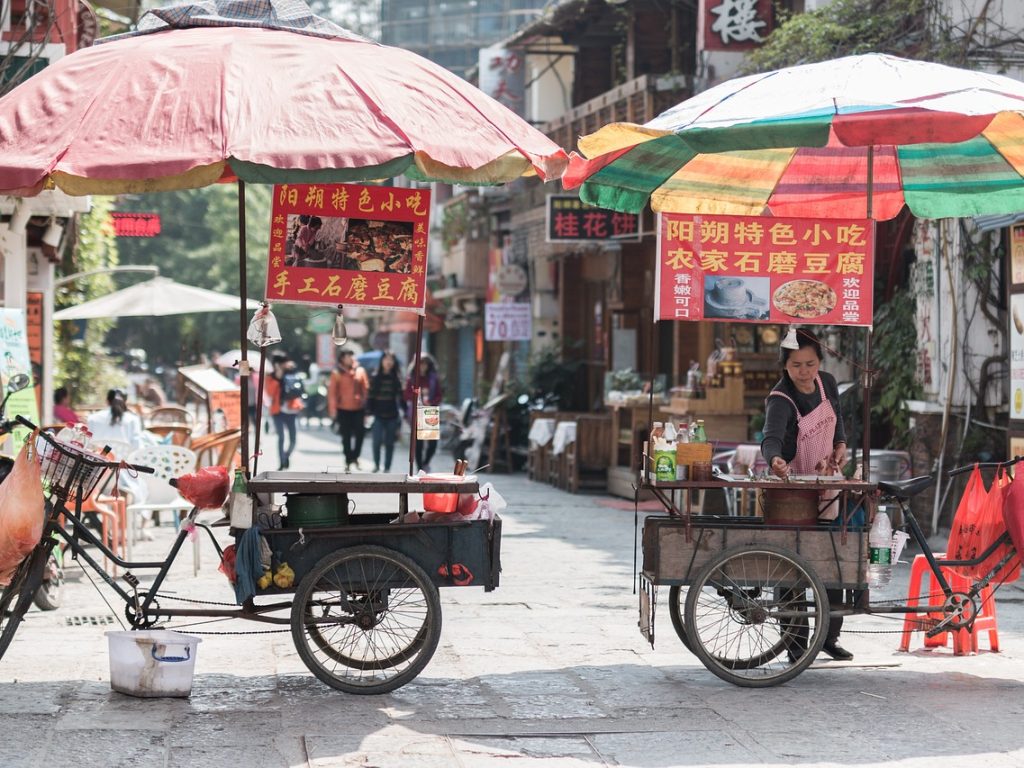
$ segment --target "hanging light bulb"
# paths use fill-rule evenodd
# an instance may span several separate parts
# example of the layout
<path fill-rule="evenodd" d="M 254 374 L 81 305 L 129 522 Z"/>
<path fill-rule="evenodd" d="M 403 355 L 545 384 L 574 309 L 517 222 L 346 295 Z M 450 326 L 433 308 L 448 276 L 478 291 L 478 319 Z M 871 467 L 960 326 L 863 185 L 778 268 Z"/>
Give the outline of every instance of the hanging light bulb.
<path fill-rule="evenodd" d="M 336 346 L 340 346 L 346 343 L 348 339 L 348 332 L 344 321 L 342 305 L 338 305 L 337 313 L 332 331 L 332 341 Z"/>

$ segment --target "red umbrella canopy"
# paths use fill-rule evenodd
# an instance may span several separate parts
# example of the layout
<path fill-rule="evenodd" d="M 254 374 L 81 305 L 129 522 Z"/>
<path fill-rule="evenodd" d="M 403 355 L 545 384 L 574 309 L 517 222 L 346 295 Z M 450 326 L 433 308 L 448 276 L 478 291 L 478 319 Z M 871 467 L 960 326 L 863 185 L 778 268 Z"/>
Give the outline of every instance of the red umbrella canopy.
<path fill-rule="evenodd" d="M 30 194 L 56 186 L 73 195 L 136 192 L 197 187 L 235 176 L 249 182 L 294 183 L 361 181 L 395 177 L 467 183 L 501 183 L 535 171 L 543 180 L 559 177 L 567 161 L 564 152 L 536 129 L 470 84 L 414 53 L 373 43 L 313 15 L 301 0 L 192 3 L 151 11 L 135 34 L 115 38 L 60 59 L 0 99 L 0 193 Z"/>

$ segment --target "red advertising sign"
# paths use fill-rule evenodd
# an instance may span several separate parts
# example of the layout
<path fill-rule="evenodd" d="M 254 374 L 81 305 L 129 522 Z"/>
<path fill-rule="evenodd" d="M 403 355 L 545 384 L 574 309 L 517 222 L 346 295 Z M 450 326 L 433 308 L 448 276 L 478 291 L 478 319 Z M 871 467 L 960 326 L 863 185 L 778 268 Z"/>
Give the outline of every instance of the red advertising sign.
<path fill-rule="evenodd" d="M 426 190 L 365 185 L 336 184 L 330 185 L 277 185 L 274 190 L 266 294 L 267 301 L 305 304 L 356 305 L 370 308 L 412 310 L 422 314 L 425 302 L 430 193 Z"/>
<path fill-rule="evenodd" d="M 658 257 L 655 315 L 657 319 L 692 320 L 714 319 L 750 322 L 870 326 L 872 322 L 873 230 L 870 220 L 851 220 L 660 214 L 658 226 Z"/>
<path fill-rule="evenodd" d="M 155 237 L 161 233 L 161 219 L 159 213 L 119 212 L 112 212 L 110 216 L 113 223 L 115 235 L 119 237 Z"/>

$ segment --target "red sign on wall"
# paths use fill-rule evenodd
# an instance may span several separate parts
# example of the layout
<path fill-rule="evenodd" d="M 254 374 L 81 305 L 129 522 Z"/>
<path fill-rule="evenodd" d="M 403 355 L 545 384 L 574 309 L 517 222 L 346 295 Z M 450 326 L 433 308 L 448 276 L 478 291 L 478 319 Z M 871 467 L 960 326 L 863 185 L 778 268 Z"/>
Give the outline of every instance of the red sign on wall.
<path fill-rule="evenodd" d="M 159 235 L 161 231 L 161 219 L 159 213 L 117 212 L 110 213 L 116 237 L 153 237 Z"/>
<path fill-rule="evenodd" d="M 655 317 L 660 320 L 738 320 L 747 322 L 869 326 L 872 322 L 873 230 L 870 220 L 850 220 L 660 214 L 658 225 L 659 268 L 656 274 Z"/>
<path fill-rule="evenodd" d="M 705 50 L 720 50 L 743 51 L 752 49 L 763 43 L 772 28 L 772 0 L 703 0 L 703 33 Z"/>
<path fill-rule="evenodd" d="M 430 194 L 425 190 L 364 185 L 279 185 L 274 188 L 269 263 L 265 296 L 269 301 L 307 304 L 356 305 L 372 308 L 422 311 L 425 303 Z"/>

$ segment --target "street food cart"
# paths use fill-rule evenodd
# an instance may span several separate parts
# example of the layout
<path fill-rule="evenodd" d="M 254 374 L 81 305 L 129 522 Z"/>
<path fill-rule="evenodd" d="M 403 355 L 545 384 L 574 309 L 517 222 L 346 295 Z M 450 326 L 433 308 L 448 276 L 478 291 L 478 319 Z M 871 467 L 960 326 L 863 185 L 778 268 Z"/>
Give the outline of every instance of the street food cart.
<path fill-rule="evenodd" d="M 587 203 L 631 214 L 649 205 L 659 215 L 655 320 L 705 320 L 866 326 L 861 376 L 864 446 L 861 463 L 865 482 L 810 476 L 789 484 L 773 478 L 705 475 L 683 481 L 651 479 L 651 456 L 636 468 L 636 490 L 652 492 L 664 505 L 669 517 L 649 517 L 644 524 L 640 629 L 652 639 L 656 586 L 670 585 L 672 618 L 677 633 L 711 671 L 734 684 L 761 687 L 789 680 L 809 665 L 822 645 L 828 616 L 852 613 L 927 613 L 912 597 L 904 607 L 868 603 L 864 531 L 851 525 L 855 510 L 865 507 L 870 517 L 876 495 L 896 501 L 941 591 L 935 617 L 919 623 L 930 634 L 972 627 L 986 585 L 1017 555 L 1005 532 L 984 553 L 1000 561 L 961 592 L 953 591 L 941 568 L 967 561 L 937 561 L 904 501 L 934 482 L 931 477 L 871 484 L 869 435 L 872 374 L 870 363 L 875 222 L 892 219 L 906 206 L 917 218 L 930 220 L 1021 210 L 1024 168 L 1008 147 L 1022 139 L 1022 83 L 1002 76 L 869 53 L 760 73 L 721 83 L 677 105 L 643 126 L 615 122 L 582 139 L 562 183 Z M 834 528 L 767 525 L 762 518 L 695 515 L 690 494 L 716 489 L 753 493 L 769 489 L 838 499 L 838 521 Z M 825 587 L 854 591 L 839 606 L 830 606 Z M 787 661 L 795 640 L 806 641 L 806 652 Z"/>
<path fill-rule="evenodd" d="M 54 186 L 75 195 L 190 189 L 216 183 L 237 183 L 239 212 L 240 404 L 248 403 L 246 184 L 274 184 L 275 190 L 264 322 L 271 302 L 315 303 L 337 312 L 335 342 L 344 343 L 342 305 L 410 311 L 420 316 L 416 352 L 422 344 L 430 191 L 423 183 L 499 184 L 533 173 L 544 181 L 559 177 L 568 159 L 562 149 L 503 105 L 436 64 L 405 50 L 379 45 L 317 16 L 294 0 L 285 15 L 271 2 L 250 3 L 240 19 L 234 3 L 216 1 L 200 12 L 188 3 L 145 13 L 136 30 L 60 59 L 0 99 L 6 151 L 0 158 L 1 192 L 26 196 Z M 79 522 L 80 503 L 112 464 L 47 442 L 61 471 L 48 486 L 56 504 L 39 544 L 26 556 L 0 597 L 0 656 L 10 644 L 55 541 L 62 540 L 124 600 L 131 629 L 143 629 L 179 616 L 242 618 L 290 625 L 302 659 L 322 681 L 355 693 L 381 693 L 411 680 L 432 656 L 441 629 L 437 586 L 498 586 L 501 521 L 461 514 L 486 504 L 473 477 L 415 479 L 409 475 L 362 477 L 324 473 L 259 473 L 250 441 L 248 409 L 241 407 L 241 450 L 251 522 L 230 526 L 241 548 L 247 531 L 258 530 L 276 558 L 287 558 L 291 575 L 235 607 L 170 608 L 159 587 L 191 528 L 209 530 L 193 508 L 165 561 L 127 563 Z M 374 258 L 296 259 L 287 244 L 313 216 L 331 219 L 335 233 L 366 230 Z M 143 589 L 132 573 L 127 589 L 104 572 L 80 541 L 91 543 L 120 568 L 156 571 L 155 582 Z M 349 507 L 351 495 L 383 494 L 393 501 L 385 514 L 356 514 Z M 430 520 L 411 514 L 409 498 L 422 494 L 438 502 Z M 296 526 L 295 518 L 315 514 L 329 507 L 334 519 Z M 407 187 L 382 187 L 377 181 L 405 175 Z M 104 74 L 113 67 L 123 71 L 115 89 Z M 283 494 L 288 500 L 280 516 L 272 497 Z M 272 333 L 258 333 L 263 357 Z M 411 593 L 416 610 L 403 617 Z"/>

